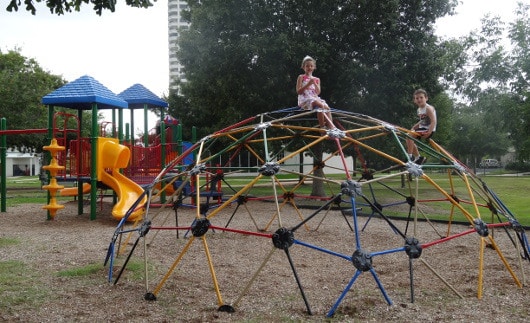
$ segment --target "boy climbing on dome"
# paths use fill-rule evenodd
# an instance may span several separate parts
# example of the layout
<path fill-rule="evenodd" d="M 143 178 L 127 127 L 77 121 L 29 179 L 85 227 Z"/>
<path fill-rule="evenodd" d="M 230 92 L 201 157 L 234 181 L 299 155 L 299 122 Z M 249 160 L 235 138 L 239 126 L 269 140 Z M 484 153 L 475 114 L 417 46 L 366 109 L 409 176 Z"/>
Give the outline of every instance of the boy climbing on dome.
<path fill-rule="evenodd" d="M 427 103 L 428 99 L 427 91 L 419 89 L 414 92 L 413 97 L 414 104 L 417 106 L 417 114 L 419 118 L 418 122 L 412 126 L 413 136 L 418 139 L 422 139 L 429 140 L 436 130 L 437 120 L 436 112 L 435 108 Z M 420 155 L 417 146 L 412 139 L 408 138 L 406 139 L 407 152 L 411 160 L 420 165 L 426 162 L 426 157 Z"/>

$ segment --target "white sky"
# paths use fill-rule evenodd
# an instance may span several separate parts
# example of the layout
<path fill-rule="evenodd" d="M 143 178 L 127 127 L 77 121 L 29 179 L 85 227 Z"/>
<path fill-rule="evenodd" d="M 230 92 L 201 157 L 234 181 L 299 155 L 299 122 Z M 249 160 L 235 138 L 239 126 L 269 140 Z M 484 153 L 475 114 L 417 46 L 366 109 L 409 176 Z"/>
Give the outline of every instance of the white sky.
<path fill-rule="evenodd" d="M 90 5 L 83 4 L 81 12 L 67 13 L 61 16 L 51 14 L 43 3 L 37 3 L 38 9 L 35 17 L 25 10 L 23 6 L 16 12 L 6 12 L 7 1 L 2 1 L 0 11 L 0 49 L 4 52 L 19 47 L 22 55 L 35 59 L 43 69 L 53 74 L 60 75 L 68 81 L 72 81 L 84 75 L 89 75 L 117 94 L 134 84 L 139 83 L 160 97 L 168 93 L 169 71 L 168 57 L 167 0 L 158 0 L 148 9 L 128 7 L 124 1 L 118 1 L 115 13 L 104 11 L 102 16 L 97 16 Z M 437 34 L 449 37 L 461 36 L 480 26 L 480 19 L 487 13 L 499 15 L 507 21 L 516 8 L 517 0 L 463 0 L 463 4 L 456 9 L 457 15 L 440 19 L 437 25 Z M 142 113 L 138 110 L 135 114 L 135 129 L 144 123 Z M 149 124 L 153 126 L 156 120 L 149 118 Z"/>
<path fill-rule="evenodd" d="M 455 15 L 441 18 L 437 21 L 437 34 L 446 37 L 458 37 L 468 34 L 471 30 L 478 29 L 481 24 L 481 20 L 486 14 L 490 14 L 493 16 L 500 16 L 503 21 L 509 22 L 513 19 L 515 10 L 518 2 L 526 3 L 526 4 L 530 3 L 530 0 L 460 0 L 460 5 L 455 9 L 456 13 Z"/>
<path fill-rule="evenodd" d="M 23 56 L 35 59 L 43 69 L 53 74 L 60 75 L 67 81 L 73 81 L 84 75 L 89 75 L 117 94 L 137 83 L 141 84 L 159 97 L 168 94 L 169 72 L 168 53 L 168 35 L 167 0 L 157 0 L 149 9 L 128 7 L 124 1 L 118 1 L 115 12 L 104 11 L 100 17 L 92 10 L 92 6 L 83 3 L 81 11 L 69 13 L 59 16 L 51 14 L 43 2 L 36 4 L 37 12 L 35 17 L 22 6 L 18 12 L 6 12 L 7 1 L 2 1 L 0 11 L 0 47 L 3 52 L 19 47 Z M 135 134 L 144 131 L 142 110 L 134 110 Z M 150 113 L 148 124 L 151 129 L 156 123 L 156 117 Z M 130 113 L 124 113 L 124 122 L 129 122 Z M 109 112 L 103 112 L 107 120 L 111 120 Z"/>

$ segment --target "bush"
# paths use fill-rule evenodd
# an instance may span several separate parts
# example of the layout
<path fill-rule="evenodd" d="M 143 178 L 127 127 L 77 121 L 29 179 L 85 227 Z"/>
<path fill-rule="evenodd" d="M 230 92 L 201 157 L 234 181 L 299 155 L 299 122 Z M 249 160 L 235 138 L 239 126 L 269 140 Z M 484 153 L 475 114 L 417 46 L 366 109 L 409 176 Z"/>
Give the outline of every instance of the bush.
<path fill-rule="evenodd" d="M 511 162 L 506 164 L 505 169 L 507 170 L 521 172 L 529 172 L 530 170 L 530 163 L 522 162 Z"/>

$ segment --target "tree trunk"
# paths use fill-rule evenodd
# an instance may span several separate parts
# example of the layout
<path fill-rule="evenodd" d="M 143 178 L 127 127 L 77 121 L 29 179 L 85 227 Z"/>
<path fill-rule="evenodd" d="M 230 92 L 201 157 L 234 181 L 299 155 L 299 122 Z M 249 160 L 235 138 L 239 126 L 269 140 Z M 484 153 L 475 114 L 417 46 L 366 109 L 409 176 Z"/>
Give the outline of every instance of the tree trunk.
<path fill-rule="evenodd" d="M 323 143 L 318 143 L 320 144 L 315 145 L 313 150 L 314 154 L 313 159 L 314 160 L 313 164 L 316 168 L 313 175 L 318 178 L 313 179 L 312 189 L 311 196 L 325 196 L 324 185 L 324 181 L 319 178 L 324 178 L 323 163 L 322 165 L 323 156 Z"/>

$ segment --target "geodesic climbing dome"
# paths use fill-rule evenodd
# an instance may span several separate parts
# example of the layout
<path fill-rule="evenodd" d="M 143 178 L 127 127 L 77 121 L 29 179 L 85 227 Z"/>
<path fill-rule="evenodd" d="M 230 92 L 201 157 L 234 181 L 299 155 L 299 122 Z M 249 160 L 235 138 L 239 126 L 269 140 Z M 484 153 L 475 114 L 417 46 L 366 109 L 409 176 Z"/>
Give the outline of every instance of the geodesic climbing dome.
<path fill-rule="evenodd" d="M 471 170 L 434 141 L 417 141 L 409 130 L 365 115 L 332 109 L 333 129 L 319 128 L 316 115 L 321 110 L 305 111 L 295 107 L 253 116 L 203 138 L 171 162 L 145 190 L 149 198 L 144 219 L 132 224 L 127 223 L 127 216 L 119 223 L 111 240 L 105 263 L 109 264 L 108 279 L 117 283 L 140 242 L 144 245 L 146 300 L 155 300 L 179 267 L 184 266 L 187 257 L 197 257 L 199 249 L 209 271 L 219 310 L 231 312 L 243 301 L 245 295 L 259 279 L 277 250 L 284 253 L 308 314 L 312 311 L 292 253 L 316 252 L 321 257 L 339 258 L 352 264 L 351 277 L 326 314 L 331 318 L 362 273 L 369 273 L 385 301 L 390 305 L 392 300 L 374 265 L 380 256 L 399 255 L 408 261 L 410 281 L 410 300 L 414 303 L 414 260 L 422 262 L 457 295 L 462 297 L 458 290 L 444 279 L 442 270 L 433 267 L 421 257 L 424 250 L 469 235 L 476 235 L 479 262 L 477 297 L 482 298 L 485 247 L 490 246 L 496 253 L 496 260 L 503 265 L 515 286 L 523 286 L 504 253 L 515 254 L 522 272 L 522 259 L 529 259 L 527 239 L 523 228 L 497 195 Z M 212 248 L 210 241 L 217 241 L 212 237 L 222 234 L 232 235 L 234 240 L 244 237 L 240 247 L 265 248 L 265 252 L 256 252 L 254 273 L 244 284 L 238 281 L 240 291 L 232 304 L 223 302 L 214 257 L 237 257 L 230 248 Z M 176 232 L 176 239 L 166 254 L 164 273 L 152 278 L 148 269 L 149 249 L 166 247 L 157 244 L 157 237 L 166 232 Z M 344 217 L 344 226 L 336 228 L 336 239 L 352 239 L 350 250 L 335 250 L 334 242 L 318 240 L 319 229 L 330 216 Z M 381 239 L 379 244 L 364 245 L 363 235 L 370 235 L 370 221 L 385 221 L 388 225 L 388 238 Z M 414 141 L 427 162 L 419 165 L 410 160 L 405 148 L 406 139 Z M 511 240 L 513 249 L 501 250 L 492 234 L 497 228 Z M 417 222 L 445 221 L 447 230 L 418 230 Z M 127 254 L 117 273 L 114 266 L 120 255 Z M 270 247 L 254 245 L 254 240 L 271 241 Z M 257 218 L 252 210 L 257 208 L 268 215 Z M 191 155 L 195 163 L 183 164 Z M 185 218 L 186 213 L 192 212 L 192 218 Z M 455 225 L 463 221 L 467 226 Z M 134 204 L 130 213 L 139 206 Z M 310 268 L 318 272 L 323 268 Z M 247 220 L 235 222 L 235 218 Z"/>

